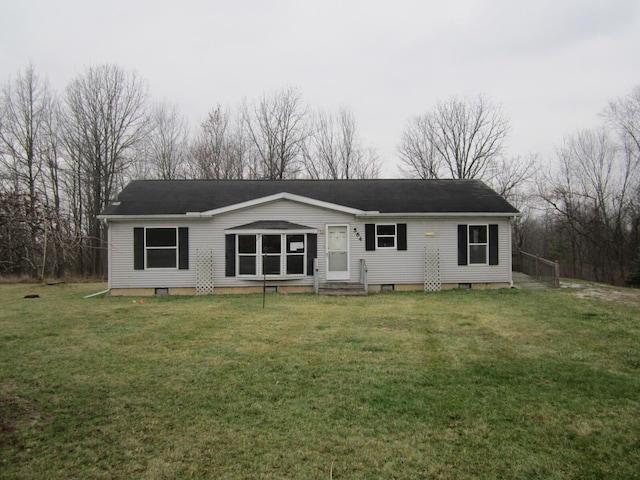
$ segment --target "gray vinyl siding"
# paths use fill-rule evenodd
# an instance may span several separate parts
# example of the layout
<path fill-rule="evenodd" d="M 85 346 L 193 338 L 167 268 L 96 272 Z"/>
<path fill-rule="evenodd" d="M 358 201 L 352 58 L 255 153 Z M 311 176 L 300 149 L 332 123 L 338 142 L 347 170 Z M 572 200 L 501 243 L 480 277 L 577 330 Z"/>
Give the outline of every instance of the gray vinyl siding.
<path fill-rule="evenodd" d="M 210 225 L 211 230 L 210 245 L 214 253 L 214 268 L 215 272 L 214 281 L 216 285 L 224 287 L 241 286 L 256 284 L 256 280 L 250 280 L 234 277 L 224 277 L 225 255 L 224 240 L 225 230 L 244 225 L 257 221 L 272 220 L 285 220 L 289 222 L 317 229 L 317 248 L 320 271 L 320 280 L 324 282 L 326 253 L 325 228 L 326 224 L 346 224 L 350 226 L 349 230 L 353 235 L 354 216 L 333 210 L 329 210 L 286 200 L 279 200 L 273 202 L 216 216 Z M 313 285 L 313 277 L 308 275 L 304 278 L 277 281 L 289 285 Z M 359 276 L 357 269 L 357 260 L 352 252 L 350 259 L 350 281 L 355 281 Z M 353 238 L 349 238 L 352 246 L 353 246 Z"/>
<path fill-rule="evenodd" d="M 110 250 L 110 288 L 156 288 L 195 287 L 196 248 L 208 235 L 207 223 L 200 221 L 182 221 L 178 222 L 166 221 L 118 221 L 110 224 L 111 242 L 109 246 Z M 189 227 L 189 252 L 190 266 L 189 270 L 169 269 L 155 269 L 134 270 L 133 229 L 137 227 Z"/>
<path fill-rule="evenodd" d="M 362 252 L 368 267 L 368 276 L 370 284 L 414 284 L 423 282 L 425 273 L 424 251 L 427 246 L 438 249 L 440 258 L 440 274 L 442 283 L 487 283 L 511 281 L 511 233 L 509 220 L 500 218 L 458 217 L 430 219 L 420 219 L 399 217 L 394 219 L 372 220 L 365 223 L 407 223 L 407 251 L 379 250 Z M 498 265 L 475 265 L 459 266 L 457 248 L 457 224 L 499 224 L 498 246 L 499 260 Z M 427 233 L 434 234 L 427 237 Z"/>
<path fill-rule="evenodd" d="M 431 244 L 440 250 L 441 283 L 511 282 L 511 242 L 510 223 L 508 219 L 459 217 L 429 219 L 425 218 L 357 218 L 353 215 L 287 200 L 279 200 L 273 202 L 230 212 L 205 219 L 186 219 L 179 221 L 118 221 L 110 223 L 110 258 L 109 288 L 134 288 L 195 287 L 198 250 L 213 250 L 214 266 L 214 285 L 220 287 L 258 285 L 258 281 L 225 276 L 225 230 L 262 220 L 283 220 L 317 229 L 317 248 L 321 282 L 325 281 L 326 249 L 326 224 L 348 224 L 350 256 L 350 281 L 358 281 L 360 276 L 360 259 L 367 260 L 369 284 L 415 284 L 424 282 L 424 248 Z M 189 270 L 157 269 L 133 270 L 133 231 L 134 227 L 189 227 Z M 484 265 L 457 266 L 457 224 L 499 224 L 499 264 L 494 266 Z M 407 250 L 365 250 L 365 223 L 407 223 Z M 313 285 L 313 278 L 309 275 L 302 278 L 272 281 L 270 284 Z M 426 232 L 432 232 L 434 236 L 425 236 Z"/>

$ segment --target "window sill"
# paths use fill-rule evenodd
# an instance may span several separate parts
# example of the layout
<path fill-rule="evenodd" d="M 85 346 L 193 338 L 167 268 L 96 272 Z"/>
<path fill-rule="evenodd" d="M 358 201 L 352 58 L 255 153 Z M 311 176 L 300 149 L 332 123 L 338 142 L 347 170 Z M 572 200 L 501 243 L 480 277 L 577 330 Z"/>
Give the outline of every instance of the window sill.
<path fill-rule="evenodd" d="M 297 274 L 295 275 L 269 275 L 265 276 L 249 275 L 238 275 L 235 277 L 242 280 L 257 281 L 265 281 L 265 277 L 267 281 L 279 280 L 278 281 L 282 280 L 286 281 L 287 280 L 295 280 L 304 279 L 310 277 L 310 276 L 303 274 Z"/>

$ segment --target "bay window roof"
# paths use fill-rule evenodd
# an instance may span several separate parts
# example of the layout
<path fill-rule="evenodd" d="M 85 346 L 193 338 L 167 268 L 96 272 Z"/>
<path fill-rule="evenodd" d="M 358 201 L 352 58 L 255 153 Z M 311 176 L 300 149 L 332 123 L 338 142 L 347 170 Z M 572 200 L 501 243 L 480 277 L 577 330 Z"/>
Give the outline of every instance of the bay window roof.
<path fill-rule="evenodd" d="M 265 221 L 258 221 L 228 229 L 228 231 L 243 231 L 241 230 L 258 231 L 262 230 L 269 231 L 277 230 L 288 231 L 314 231 L 317 229 L 314 228 L 281 220 L 267 220 Z"/>

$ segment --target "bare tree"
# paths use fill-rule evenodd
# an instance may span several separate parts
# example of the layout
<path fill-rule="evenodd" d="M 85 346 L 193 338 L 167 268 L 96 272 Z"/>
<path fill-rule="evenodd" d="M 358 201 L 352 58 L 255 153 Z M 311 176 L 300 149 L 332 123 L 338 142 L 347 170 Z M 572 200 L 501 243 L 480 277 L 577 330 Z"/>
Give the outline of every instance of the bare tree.
<path fill-rule="evenodd" d="M 624 279 L 630 258 L 629 238 L 630 226 L 630 199 L 635 195 L 629 180 L 633 175 L 632 166 L 619 146 L 604 128 L 582 131 L 566 138 L 564 144 L 558 151 L 561 170 L 548 174 L 541 190 L 541 195 L 563 221 L 571 246 L 571 262 L 575 273 L 581 276 L 587 276 L 596 280 L 618 283 Z"/>
<path fill-rule="evenodd" d="M 303 151 L 304 165 L 306 173 L 310 178 L 317 179 L 325 178 L 327 179 L 374 178 L 378 177 L 380 169 L 380 163 L 375 151 L 363 147 L 357 132 L 355 117 L 347 108 L 343 107 L 336 116 L 319 112 L 314 119 L 312 132 L 305 143 Z"/>
<path fill-rule="evenodd" d="M 18 74 L 14 83 L 8 82 L 2 89 L 0 100 L 0 169 L 3 173 L 7 193 L 4 214 L 13 217 L 4 219 L 5 233 L 14 245 L 17 238 L 21 238 L 19 256 L 13 254 L 17 251 L 9 249 L 12 253 L 10 262 L 18 262 L 11 266 L 14 273 L 26 273 L 40 277 L 44 271 L 48 238 L 52 225 L 57 225 L 55 218 L 59 212 L 59 192 L 57 180 L 57 136 L 54 130 L 55 102 L 46 82 L 39 78 L 33 65 L 29 65 L 24 71 Z M 47 201 L 49 192 L 54 195 L 54 207 L 50 209 Z"/>
<path fill-rule="evenodd" d="M 617 134 L 621 151 L 624 156 L 624 160 L 628 175 L 626 181 L 630 192 L 629 199 L 629 208 L 631 235 L 629 240 L 630 248 L 633 252 L 632 268 L 629 278 L 634 285 L 640 285 L 640 84 L 635 86 L 629 94 L 609 103 L 603 114 L 607 123 Z"/>
<path fill-rule="evenodd" d="M 525 157 L 517 156 L 508 158 L 504 157 L 500 157 L 488 167 L 485 175 L 487 183 L 501 196 L 513 203 L 525 193 L 522 190 L 532 179 L 538 163 L 537 156 L 532 154 Z"/>
<path fill-rule="evenodd" d="M 398 152 L 401 161 L 400 170 L 409 176 L 424 179 L 437 179 L 441 174 L 441 163 L 434 144 L 430 139 L 429 133 L 428 116 L 417 116 L 410 120 L 405 127 L 398 148 Z"/>
<path fill-rule="evenodd" d="M 96 217 L 122 185 L 124 175 L 131 162 L 133 149 L 144 139 L 148 131 L 147 99 L 148 91 L 146 83 L 133 72 L 127 72 L 114 65 L 104 65 L 97 67 L 91 67 L 67 86 L 65 97 L 65 146 L 72 168 L 71 178 L 72 192 L 76 197 L 77 214 L 82 216 L 82 226 L 88 238 L 90 273 L 101 276 L 105 270 L 105 257 L 103 253 L 104 231 Z"/>
<path fill-rule="evenodd" d="M 277 92 L 269 97 L 265 95 L 258 101 L 250 105 L 245 105 L 243 109 L 243 118 L 255 157 L 254 168 L 250 175 L 257 178 L 274 179 L 294 178 L 300 170 L 302 148 L 308 134 L 307 115 L 307 107 L 303 105 L 300 92 L 294 88 L 290 88 Z"/>
<path fill-rule="evenodd" d="M 33 66 L 29 65 L 23 73 L 18 74 L 15 83 L 8 82 L 2 90 L 0 105 L 0 115 L 2 119 L 2 127 L 0 131 L 0 142 L 5 153 L 2 157 L 4 169 L 8 172 L 13 182 L 12 188 L 17 192 L 26 192 L 33 203 L 37 195 L 39 180 L 43 165 L 43 157 L 46 146 L 44 139 L 46 132 L 46 123 L 51 110 L 52 101 L 47 83 L 40 80 Z"/>
<path fill-rule="evenodd" d="M 399 148 L 401 167 L 408 175 L 423 178 L 441 178 L 446 177 L 462 179 L 471 178 L 484 178 L 489 168 L 501 155 L 504 141 L 509 131 L 509 121 L 500 108 L 481 95 L 474 100 L 465 101 L 453 98 L 445 102 L 438 102 L 433 110 L 424 115 L 413 118 L 405 128 Z"/>
<path fill-rule="evenodd" d="M 640 85 L 636 85 L 628 95 L 617 100 L 609 103 L 603 114 L 608 123 L 619 133 L 624 144 L 631 152 L 636 162 L 640 162 Z"/>
<path fill-rule="evenodd" d="M 245 169 L 245 159 L 246 143 L 243 138 L 242 122 L 234 123 L 229 110 L 225 110 L 219 105 L 210 112 L 206 121 L 201 124 L 201 128 L 191 147 L 191 167 L 192 177 L 204 179 L 239 179 L 244 177 Z"/>
<path fill-rule="evenodd" d="M 164 100 L 154 104 L 151 110 L 150 117 L 149 131 L 140 145 L 138 159 L 138 178 L 153 178 L 167 180 L 185 178 L 188 155 L 189 126 L 186 118 L 180 114 L 177 105 L 171 105 Z"/>

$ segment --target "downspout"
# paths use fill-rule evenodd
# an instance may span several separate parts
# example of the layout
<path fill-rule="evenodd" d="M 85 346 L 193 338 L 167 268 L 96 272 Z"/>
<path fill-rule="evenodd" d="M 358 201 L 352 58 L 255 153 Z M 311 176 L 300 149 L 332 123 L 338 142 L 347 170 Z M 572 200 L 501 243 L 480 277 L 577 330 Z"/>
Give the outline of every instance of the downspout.
<path fill-rule="evenodd" d="M 509 258 L 511 266 L 509 274 L 510 278 L 510 289 L 514 289 L 513 272 L 513 238 L 512 223 L 518 218 L 514 215 L 509 223 L 509 240 L 510 238 L 509 245 Z"/>
<path fill-rule="evenodd" d="M 112 241 L 112 233 L 108 219 L 104 218 L 101 220 L 104 225 L 107 229 L 107 277 L 108 283 L 107 288 L 108 286 L 107 292 L 111 290 L 111 279 L 112 257 L 112 247 L 111 249 Z"/>

